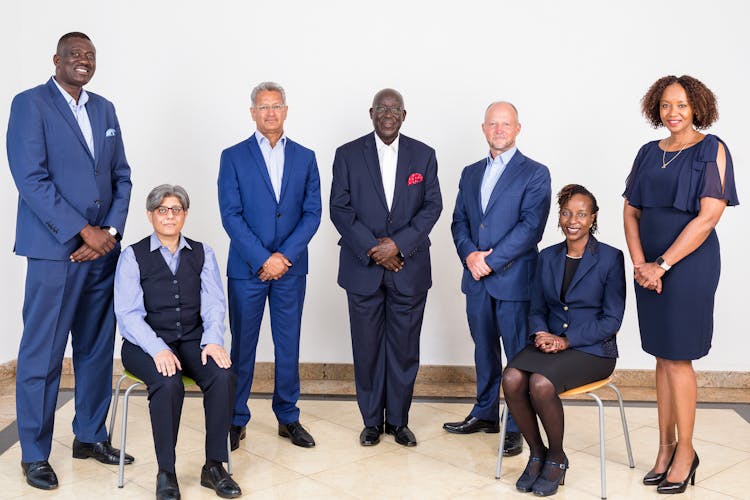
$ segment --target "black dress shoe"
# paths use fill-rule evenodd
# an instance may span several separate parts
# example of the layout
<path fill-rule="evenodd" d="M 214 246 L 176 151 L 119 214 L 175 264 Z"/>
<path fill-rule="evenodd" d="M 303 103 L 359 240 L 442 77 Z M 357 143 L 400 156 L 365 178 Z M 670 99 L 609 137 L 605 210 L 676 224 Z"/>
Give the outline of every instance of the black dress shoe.
<path fill-rule="evenodd" d="M 483 420 L 469 415 L 461 422 L 448 422 L 443 424 L 443 429 L 451 433 L 460 434 L 469 434 L 478 432 L 491 433 L 499 433 L 499 425 L 497 421 Z"/>
<path fill-rule="evenodd" d="M 76 438 L 74 438 L 72 453 L 73 458 L 80 459 L 86 459 L 90 457 L 94 458 L 102 463 L 115 465 L 119 464 L 120 454 L 120 450 L 112 447 L 108 441 L 102 441 L 95 443 L 85 443 L 80 441 Z M 124 464 L 131 464 L 135 461 L 132 456 L 126 453 L 124 457 Z"/>
<path fill-rule="evenodd" d="M 676 446 L 666 467 L 666 468 L 663 472 L 659 473 L 655 472 L 653 468 L 644 476 L 642 481 L 644 485 L 651 486 L 658 486 L 661 482 L 665 480 L 674 458 L 676 450 Z"/>
<path fill-rule="evenodd" d="M 216 465 L 208 468 L 204 465 L 201 472 L 201 485 L 205 487 L 214 489 L 218 496 L 224 498 L 235 498 L 242 495 L 240 487 L 229 475 L 222 465 Z"/>
<path fill-rule="evenodd" d="M 156 485 L 156 500 L 180 500 L 181 497 L 175 473 L 171 472 L 161 471 L 157 474 Z"/>
<path fill-rule="evenodd" d="M 383 434 L 383 424 L 376 426 L 365 426 L 360 435 L 360 444 L 363 446 L 372 446 L 378 444 L 380 441 L 380 435 Z"/>
<path fill-rule="evenodd" d="M 279 424 L 278 431 L 279 436 L 289 438 L 294 445 L 309 448 L 315 446 L 315 442 L 312 436 L 302 426 L 299 421 L 297 421 L 287 424 Z"/>
<path fill-rule="evenodd" d="M 523 451 L 522 438 L 520 432 L 507 432 L 505 438 L 503 450 L 503 457 L 509 457 L 518 455 Z"/>
<path fill-rule="evenodd" d="M 688 481 L 693 485 L 695 484 L 695 476 L 696 470 L 700 462 L 697 453 L 694 453 L 694 458 L 687 476 L 684 481 L 675 483 L 667 481 L 666 476 L 662 482 L 657 487 L 657 492 L 661 494 L 677 494 L 682 493 L 686 490 Z"/>
<path fill-rule="evenodd" d="M 230 441 L 230 447 L 231 451 L 237 450 L 240 444 L 240 440 L 245 439 L 246 435 L 246 426 L 241 426 L 231 425 L 229 433 Z"/>
<path fill-rule="evenodd" d="M 30 462 L 29 463 L 21 462 L 21 465 L 28 484 L 33 487 L 45 490 L 50 490 L 58 487 L 58 480 L 56 474 L 46 459 L 42 461 Z"/>
<path fill-rule="evenodd" d="M 405 446 L 411 447 L 417 445 L 417 441 L 414 434 L 412 432 L 406 425 L 402 426 L 394 426 L 386 422 L 385 427 L 385 432 L 394 436 L 396 443 Z"/>

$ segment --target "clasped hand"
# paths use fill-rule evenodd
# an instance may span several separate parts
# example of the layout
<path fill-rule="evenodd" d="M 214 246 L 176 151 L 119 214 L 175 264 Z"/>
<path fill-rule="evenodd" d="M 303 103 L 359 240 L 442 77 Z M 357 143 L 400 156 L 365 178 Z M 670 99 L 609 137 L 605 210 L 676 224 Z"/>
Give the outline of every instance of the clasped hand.
<path fill-rule="evenodd" d="M 83 240 L 83 244 L 70 255 L 70 262 L 82 262 L 94 260 L 104 255 L 113 249 L 116 244 L 116 240 L 108 231 L 97 226 L 92 226 L 87 224 L 79 233 Z"/>
<path fill-rule="evenodd" d="M 265 262 L 258 273 L 258 276 L 261 281 L 276 280 L 280 279 L 289 269 L 293 265 L 281 252 L 274 252 Z"/>
<path fill-rule="evenodd" d="M 369 250 L 367 255 L 378 264 L 390 271 L 397 272 L 403 268 L 404 264 L 403 259 L 401 258 L 399 249 L 395 242 L 390 237 L 378 238 L 379 243 Z"/>
<path fill-rule="evenodd" d="M 665 270 L 655 263 L 651 262 L 652 263 L 634 264 L 634 278 L 637 283 L 644 288 L 655 291 L 660 294 L 662 291 L 662 278 L 665 273 Z"/>
<path fill-rule="evenodd" d="M 541 331 L 535 334 L 534 343 L 536 348 L 545 353 L 556 353 L 569 348 L 569 340 L 565 337 L 559 336 L 546 332 Z"/>
<path fill-rule="evenodd" d="M 478 281 L 482 278 L 491 274 L 493 270 L 486 262 L 486 257 L 491 254 L 493 250 L 490 249 L 485 251 L 474 251 L 469 254 L 466 259 L 466 266 L 471 273 L 473 278 Z"/>

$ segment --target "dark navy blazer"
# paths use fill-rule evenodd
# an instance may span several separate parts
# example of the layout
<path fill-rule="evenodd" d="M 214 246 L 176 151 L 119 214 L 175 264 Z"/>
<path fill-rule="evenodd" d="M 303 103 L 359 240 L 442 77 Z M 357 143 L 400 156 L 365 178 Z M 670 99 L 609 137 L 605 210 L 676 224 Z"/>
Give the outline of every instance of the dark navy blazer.
<path fill-rule="evenodd" d="M 374 132 L 339 147 L 336 151 L 333 166 L 333 177 L 330 201 L 330 217 L 340 235 L 340 257 L 338 282 L 345 290 L 362 295 L 369 295 L 375 292 L 383 281 L 385 269 L 370 259 L 367 252 L 378 243 L 378 238 L 389 237 L 396 243 L 404 258 L 404 268 L 392 276 L 396 287 L 404 295 L 416 295 L 426 292 L 432 285 L 428 235 L 442 211 L 442 201 L 437 174 L 437 163 L 434 149 L 414 139 L 400 134 L 395 186 L 391 210 L 387 206 L 375 140 Z"/>
<path fill-rule="evenodd" d="M 305 275 L 308 271 L 308 251 L 307 246 L 319 227 L 321 214 L 320 179 L 314 152 L 287 138 L 284 150 L 284 165 L 280 198 L 277 202 L 265 162 L 256 138 L 254 134 L 247 139 L 222 151 L 218 181 L 218 192 L 222 223 L 230 238 L 230 244 L 227 271 L 228 278 L 247 279 L 255 276 L 272 253 L 279 252 L 286 256 L 293 264 L 288 273 L 292 275 Z"/>
<path fill-rule="evenodd" d="M 123 234 L 128 209 L 131 187 L 129 166 L 126 160 L 120 129 L 113 104 L 101 96 L 87 91 L 89 98 L 86 108 L 93 132 L 95 159 L 91 154 L 79 127 L 69 106 L 51 77 L 47 83 L 18 94 L 12 102 L 7 138 L 7 152 L 10 169 L 19 193 L 16 230 L 15 251 L 18 255 L 51 260 L 66 260 L 83 242 L 78 234 L 87 223 L 96 226 L 112 226 Z"/>
<path fill-rule="evenodd" d="M 464 168 L 461 177 L 451 228 L 455 245 L 464 268 L 461 289 L 466 294 L 478 293 L 484 287 L 491 296 L 500 300 L 524 301 L 529 299 L 529 289 L 537 259 L 537 243 L 541 240 L 549 213 L 551 194 L 551 183 L 549 171 L 546 167 L 517 151 L 508 163 L 492 192 L 486 211 L 482 211 L 480 196 L 481 185 L 486 165 L 486 158 Z M 474 280 L 470 272 L 465 266 L 467 255 L 478 250 L 484 251 L 494 249 L 485 260 L 494 272 L 478 281 Z"/>
<path fill-rule="evenodd" d="M 606 357 L 617 357 L 616 335 L 620 328 L 625 306 L 626 290 L 623 253 L 618 249 L 597 241 L 592 235 L 565 295 L 565 304 L 560 299 L 567 249 L 565 241 L 547 248 L 540 252 L 532 293 L 529 321 L 529 331 L 532 338 L 536 332 L 543 331 L 566 336 L 570 343 L 570 347 L 594 355 Z"/>

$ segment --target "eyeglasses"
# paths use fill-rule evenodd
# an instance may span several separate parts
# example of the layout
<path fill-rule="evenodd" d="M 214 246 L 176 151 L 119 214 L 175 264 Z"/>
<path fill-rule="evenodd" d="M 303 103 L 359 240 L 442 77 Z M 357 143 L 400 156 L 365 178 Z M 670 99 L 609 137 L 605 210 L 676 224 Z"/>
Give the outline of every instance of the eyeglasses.
<path fill-rule="evenodd" d="M 393 107 L 381 106 L 375 106 L 373 109 L 376 114 L 381 115 L 386 114 L 384 113 L 389 112 L 393 115 L 399 115 L 403 112 L 403 108 L 394 106 Z"/>
<path fill-rule="evenodd" d="M 167 215 L 170 210 L 174 216 L 178 216 L 184 211 L 183 207 L 179 206 L 168 207 L 166 206 L 158 206 L 154 211 L 161 215 Z"/>
<path fill-rule="evenodd" d="M 264 113 L 269 111 L 272 110 L 276 112 L 279 112 L 285 109 L 287 106 L 283 104 L 276 104 L 272 105 L 266 105 L 254 106 L 254 109 Z"/>

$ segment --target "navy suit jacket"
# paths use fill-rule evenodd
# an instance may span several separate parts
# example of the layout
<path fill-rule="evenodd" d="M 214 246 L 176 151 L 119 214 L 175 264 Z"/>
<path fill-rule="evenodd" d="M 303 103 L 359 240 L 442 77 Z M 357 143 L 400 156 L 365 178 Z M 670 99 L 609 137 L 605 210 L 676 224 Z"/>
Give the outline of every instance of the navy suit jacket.
<path fill-rule="evenodd" d="M 267 259 L 275 252 L 280 252 L 293 263 L 288 273 L 292 275 L 305 275 L 308 271 L 308 253 L 307 246 L 319 227 L 321 215 L 321 205 L 319 173 L 314 152 L 287 138 L 284 150 L 284 167 L 279 201 L 277 202 L 265 162 L 256 138 L 254 134 L 247 139 L 222 151 L 218 181 L 218 193 L 222 224 L 230 238 L 230 244 L 227 271 L 228 278 L 247 279 L 255 277 Z"/>
<path fill-rule="evenodd" d="M 95 159 L 91 154 L 70 108 L 51 77 L 48 82 L 19 94 L 13 99 L 7 134 L 7 152 L 10 169 L 19 193 L 16 230 L 15 251 L 18 255 L 51 260 L 66 260 L 83 243 L 78 233 L 88 224 L 95 226 L 112 226 L 123 234 L 128 209 L 131 189 L 130 168 L 126 160 L 119 124 L 112 103 L 98 95 L 87 91 L 89 98 L 86 108 L 93 132 Z"/>
<path fill-rule="evenodd" d="M 465 294 L 475 294 L 485 289 L 493 297 L 499 300 L 520 301 L 529 300 L 531 283 L 538 253 L 537 244 L 542 238 L 550 207 L 551 185 L 549 170 L 543 165 L 517 151 L 508 163 L 492 192 L 485 212 L 482 211 L 480 195 L 482 180 L 486 165 L 486 158 L 464 168 L 461 177 L 451 228 L 455 245 L 464 268 L 461 289 Z M 494 250 L 486 258 L 486 262 L 494 271 L 476 282 L 465 264 L 467 256 L 474 251 L 485 251 L 490 249 Z"/>
<path fill-rule="evenodd" d="M 339 147 L 336 151 L 333 166 L 333 177 L 330 202 L 330 217 L 341 236 L 338 284 L 348 291 L 362 295 L 372 295 L 382 283 L 386 270 L 371 259 L 367 254 L 370 249 L 378 244 L 378 238 L 389 237 L 395 242 L 404 258 L 404 268 L 393 275 L 394 285 L 403 295 L 416 295 L 426 292 L 432 285 L 428 235 L 442 211 L 442 201 L 437 174 L 437 163 L 434 149 L 416 140 L 400 134 L 395 186 L 391 210 L 387 206 L 375 140 L 374 132 Z"/>
<path fill-rule="evenodd" d="M 567 337 L 572 348 L 602 357 L 617 357 L 616 335 L 620 328 L 625 306 L 626 290 L 623 253 L 618 249 L 597 241 L 594 237 L 590 236 L 586 249 L 565 295 L 565 304 L 560 299 L 560 295 L 564 272 L 567 247 L 565 242 L 546 248 L 540 253 L 533 288 L 529 320 L 529 331 L 532 338 L 536 332 L 543 331 Z"/>

